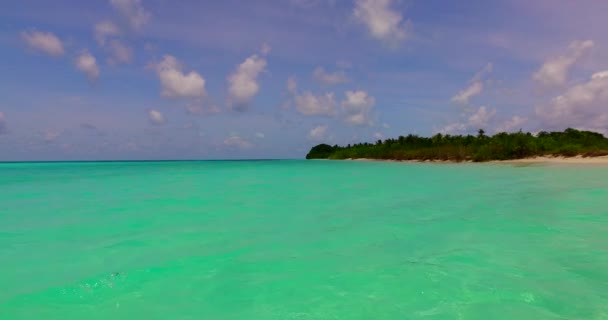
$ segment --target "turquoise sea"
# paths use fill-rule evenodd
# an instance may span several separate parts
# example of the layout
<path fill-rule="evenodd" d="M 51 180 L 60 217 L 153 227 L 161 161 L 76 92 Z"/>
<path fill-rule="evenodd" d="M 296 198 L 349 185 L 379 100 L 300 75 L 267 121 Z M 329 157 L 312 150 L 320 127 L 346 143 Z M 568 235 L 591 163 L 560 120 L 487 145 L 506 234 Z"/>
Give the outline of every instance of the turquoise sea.
<path fill-rule="evenodd" d="M 341 161 L 203 161 L 195 162 L 0 163 L 0 319 L 207 319 L 211 320 L 432 319 L 608 319 L 608 166 L 473 164 L 424 164 Z"/>

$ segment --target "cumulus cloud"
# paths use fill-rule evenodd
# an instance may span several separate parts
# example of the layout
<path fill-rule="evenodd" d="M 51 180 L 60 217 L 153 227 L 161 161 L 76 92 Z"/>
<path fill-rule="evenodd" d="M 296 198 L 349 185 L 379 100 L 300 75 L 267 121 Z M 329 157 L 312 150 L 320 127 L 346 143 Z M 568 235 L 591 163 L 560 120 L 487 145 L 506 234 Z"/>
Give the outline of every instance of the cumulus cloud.
<path fill-rule="evenodd" d="M 252 99 L 256 96 L 260 89 L 260 86 L 257 80 L 258 75 L 265 70 L 267 63 L 265 59 L 256 55 L 252 55 L 237 67 L 236 71 L 228 77 L 229 88 L 228 89 L 230 106 L 235 110 L 240 111 L 245 111 Z"/>
<path fill-rule="evenodd" d="M 350 124 L 355 125 L 371 125 L 370 111 L 375 104 L 375 98 L 369 95 L 366 91 L 360 90 L 350 91 L 345 92 L 345 98 L 342 103 L 342 108 L 346 115 L 345 121 Z"/>
<path fill-rule="evenodd" d="M 483 79 L 485 76 L 493 70 L 493 63 L 488 63 L 478 72 L 477 72 L 469 82 L 469 86 L 466 88 L 460 91 L 453 97 L 451 99 L 452 102 L 463 106 L 468 106 L 471 99 L 476 96 L 482 93 L 484 88 Z"/>
<path fill-rule="evenodd" d="M 99 45 L 101 46 L 105 45 L 107 38 L 108 38 L 120 35 L 120 30 L 113 22 L 109 21 L 103 21 L 98 23 L 94 27 L 94 32 L 95 38 Z"/>
<path fill-rule="evenodd" d="M 513 117 L 497 127 L 495 131 L 495 132 L 499 133 L 502 132 L 512 132 L 521 129 L 521 126 L 527 122 L 528 120 L 527 118 L 518 116 L 513 116 Z"/>
<path fill-rule="evenodd" d="M 129 24 L 133 29 L 138 30 L 146 24 L 150 19 L 151 15 L 143 8 L 141 0 L 110 0 L 111 5 Z"/>
<path fill-rule="evenodd" d="M 118 40 L 111 40 L 106 48 L 110 55 L 108 62 L 111 64 L 116 64 L 129 63 L 132 61 L 133 53 L 133 49 L 125 44 Z"/>
<path fill-rule="evenodd" d="M 183 72 L 183 68 L 179 61 L 174 57 L 170 55 L 166 55 L 160 63 L 155 66 L 161 83 L 161 96 L 171 98 L 197 98 L 204 97 L 206 94 L 205 86 L 206 82 L 204 78 L 198 73 L 194 71 L 191 71 L 187 74 Z"/>
<path fill-rule="evenodd" d="M 97 80 L 99 76 L 100 72 L 99 68 L 97 64 L 96 58 L 86 50 L 84 50 L 76 57 L 75 61 L 75 65 L 78 70 L 84 73 L 91 82 L 93 82 Z"/>
<path fill-rule="evenodd" d="M 319 95 L 317 96 L 308 91 L 294 97 L 294 101 L 295 99 L 296 110 L 302 114 L 307 116 L 311 116 L 322 115 L 331 116 L 335 114 L 336 103 L 333 93 L 326 93 L 323 95 Z"/>
<path fill-rule="evenodd" d="M 594 47 L 594 42 L 590 40 L 584 41 L 575 41 L 570 44 L 568 48 L 568 54 L 550 58 L 545 61 L 539 70 L 533 74 L 533 79 L 535 80 L 543 86 L 548 88 L 564 86 L 567 82 L 570 69 L 582 58 L 587 51 Z"/>
<path fill-rule="evenodd" d="M 562 129 L 568 127 L 598 131 L 607 133 L 608 125 L 608 70 L 593 74 L 587 82 L 579 84 L 567 89 L 565 93 L 554 98 L 548 104 L 537 106 L 535 110 L 538 117 L 546 127 L 557 129 Z"/>
<path fill-rule="evenodd" d="M 287 89 L 290 94 L 296 94 L 297 90 L 297 81 L 294 76 L 290 76 L 287 80 Z"/>
<path fill-rule="evenodd" d="M 333 85 L 350 82 L 350 80 L 343 71 L 339 71 L 332 73 L 326 72 L 324 68 L 318 66 L 313 73 L 313 78 L 321 84 L 326 85 Z"/>
<path fill-rule="evenodd" d="M 223 145 L 230 147 L 235 147 L 241 149 L 247 149 L 253 147 L 253 144 L 246 140 L 238 136 L 231 136 L 223 141 Z"/>
<path fill-rule="evenodd" d="M 328 127 L 327 125 L 318 125 L 310 130 L 308 136 L 310 139 L 319 141 L 325 139 Z"/>
<path fill-rule="evenodd" d="M 496 115 L 496 109 L 489 110 L 486 106 L 481 106 L 473 113 L 468 115 L 465 121 L 461 122 L 456 122 L 449 124 L 442 128 L 436 131 L 445 134 L 455 134 L 462 133 L 473 130 L 481 129 L 487 125 Z"/>
<path fill-rule="evenodd" d="M 485 106 L 481 106 L 475 113 L 469 116 L 468 121 L 468 126 L 474 128 L 481 128 L 487 125 L 489 120 L 490 120 L 494 117 L 496 113 L 496 109 L 488 110 Z"/>
<path fill-rule="evenodd" d="M 31 48 L 42 52 L 51 56 L 60 56 L 64 54 L 64 49 L 62 41 L 56 36 L 52 33 L 48 32 L 31 31 L 27 32 L 23 31 L 25 32 L 21 32 L 21 36 L 24 42 Z"/>
<path fill-rule="evenodd" d="M 353 12 L 355 18 L 360 22 L 365 24 L 371 36 L 386 43 L 395 44 L 405 40 L 409 34 L 408 29 L 409 21 L 403 22 L 403 15 L 392 7 L 393 0 L 356 0 Z"/>
<path fill-rule="evenodd" d="M 156 110 L 149 110 L 148 113 L 148 118 L 151 124 L 156 125 L 163 125 L 167 123 L 167 121 L 166 119 L 162 113 Z"/>
<path fill-rule="evenodd" d="M 260 53 L 263 55 L 268 55 L 271 51 L 271 47 L 267 43 L 263 43 L 260 49 Z"/>
<path fill-rule="evenodd" d="M 2 134 L 6 134 L 8 131 L 6 123 L 6 118 L 3 112 L 0 112 L 0 135 Z"/>

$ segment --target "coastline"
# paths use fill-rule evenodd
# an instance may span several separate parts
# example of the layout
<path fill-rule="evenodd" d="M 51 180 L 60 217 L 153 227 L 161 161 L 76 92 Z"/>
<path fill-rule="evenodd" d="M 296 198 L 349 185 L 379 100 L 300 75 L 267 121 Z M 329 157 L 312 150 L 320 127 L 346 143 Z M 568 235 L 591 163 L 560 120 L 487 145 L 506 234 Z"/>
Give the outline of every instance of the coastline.
<path fill-rule="evenodd" d="M 601 165 L 608 165 L 608 156 L 586 157 L 579 156 L 571 157 L 554 157 L 542 156 L 540 157 L 536 157 L 519 159 L 505 160 L 495 160 L 484 162 L 479 162 L 477 163 L 508 164 L 578 164 Z M 465 161 L 435 160 L 405 160 L 383 159 L 359 158 L 348 158 L 342 160 L 353 161 L 386 162 L 424 163 L 443 163 L 447 164 L 470 163 L 475 163 L 472 161 Z"/>

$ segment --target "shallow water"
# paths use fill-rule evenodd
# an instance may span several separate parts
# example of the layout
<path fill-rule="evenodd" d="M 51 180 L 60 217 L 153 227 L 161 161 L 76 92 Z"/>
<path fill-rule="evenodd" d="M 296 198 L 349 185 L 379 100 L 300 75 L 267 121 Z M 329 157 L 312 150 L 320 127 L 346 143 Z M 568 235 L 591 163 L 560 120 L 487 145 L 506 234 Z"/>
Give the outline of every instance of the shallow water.
<path fill-rule="evenodd" d="M 608 167 L 477 164 L 426 164 L 320 161 L 211 161 L 207 162 L 66 163 L 0 164 L 0 319 L 351 319 L 608 319 Z"/>

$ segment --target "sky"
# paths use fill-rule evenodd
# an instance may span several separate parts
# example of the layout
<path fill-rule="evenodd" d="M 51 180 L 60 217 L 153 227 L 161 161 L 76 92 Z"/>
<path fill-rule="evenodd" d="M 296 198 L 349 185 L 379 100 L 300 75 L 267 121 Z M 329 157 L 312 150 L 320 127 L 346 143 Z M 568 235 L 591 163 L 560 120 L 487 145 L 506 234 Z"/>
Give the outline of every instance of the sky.
<path fill-rule="evenodd" d="M 467 134 L 483 129 L 488 133 L 519 131 L 561 130 L 570 127 L 608 133 L 608 32 L 608 1 L 526 0 L 465 0 L 459 1 L 417 0 L 259 0 L 255 1 L 141 0 L 4 0 L 0 5 L 0 161 L 63 160 L 214 159 L 301 158 L 317 143 L 346 144 L 408 135 Z"/>

